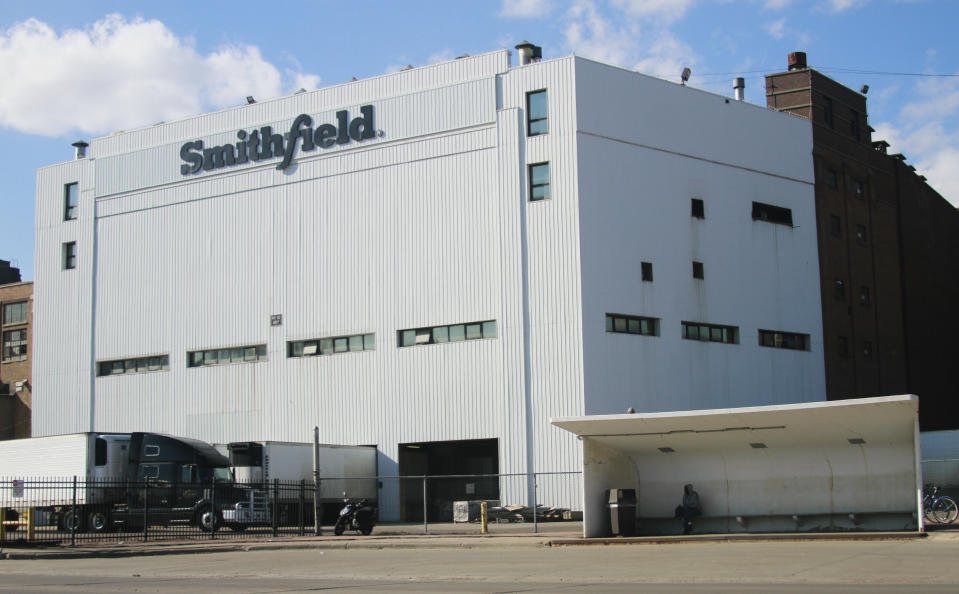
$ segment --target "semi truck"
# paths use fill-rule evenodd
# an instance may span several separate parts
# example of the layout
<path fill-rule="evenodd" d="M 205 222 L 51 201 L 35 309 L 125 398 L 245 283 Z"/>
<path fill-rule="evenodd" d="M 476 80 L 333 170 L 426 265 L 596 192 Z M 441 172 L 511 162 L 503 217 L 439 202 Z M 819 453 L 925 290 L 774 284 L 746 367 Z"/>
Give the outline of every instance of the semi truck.
<path fill-rule="evenodd" d="M 98 531 L 140 528 L 146 523 L 151 525 L 192 524 L 209 531 L 220 524 L 239 530 L 251 524 L 267 524 L 271 519 L 264 492 L 234 483 L 229 460 L 210 445 L 198 440 L 155 433 L 92 433 L 86 433 L 5 441 L 0 442 L 0 488 L 10 490 L 0 495 L 5 521 L 15 520 L 23 510 L 30 508 L 50 512 L 61 530 Z"/>
<path fill-rule="evenodd" d="M 314 448 L 313 444 L 275 441 L 230 442 L 226 447 L 236 482 L 246 484 L 260 484 L 272 502 L 277 502 L 281 523 L 286 523 L 301 499 L 296 485 L 300 480 L 312 485 Z M 345 498 L 366 499 L 375 507 L 378 490 L 377 467 L 377 448 L 373 446 L 319 444 L 319 501 L 327 521 L 339 511 Z"/>

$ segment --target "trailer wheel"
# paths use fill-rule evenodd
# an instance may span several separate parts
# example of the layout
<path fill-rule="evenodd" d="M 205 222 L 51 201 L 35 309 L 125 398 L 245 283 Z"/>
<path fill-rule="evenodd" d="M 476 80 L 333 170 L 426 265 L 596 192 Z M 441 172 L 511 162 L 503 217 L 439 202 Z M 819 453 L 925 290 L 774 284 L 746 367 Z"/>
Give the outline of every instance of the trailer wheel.
<path fill-rule="evenodd" d="M 205 532 L 216 531 L 222 523 L 222 519 L 219 513 L 214 513 L 210 506 L 205 506 L 199 509 L 196 516 L 195 523 Z"/>
<path fill-rule="evenodd" d="M 59 530 L 66 532 L 70 532 L 74 530 L 79 533 L 86 531 L 85 515 L 83 509 L 78 507 L 75 515 L 73 509 L 68 508 L 61 513 Z"/>
<path fill-rule="evenodd" d="M 88 517 L 88 524 L 91 530 L 96 533 L 102 533 L 110 531 L 112 524 L 109 511 L 101 510 L 93 510 Z"/>

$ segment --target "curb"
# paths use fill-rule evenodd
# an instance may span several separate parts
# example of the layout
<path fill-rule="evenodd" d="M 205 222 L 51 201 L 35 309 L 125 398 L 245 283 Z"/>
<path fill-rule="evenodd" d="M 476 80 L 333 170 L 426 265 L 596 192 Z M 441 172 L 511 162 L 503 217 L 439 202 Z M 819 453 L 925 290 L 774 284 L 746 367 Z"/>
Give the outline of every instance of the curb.
<path fill-rule="evenodd" d="M 924 532 L 889 532 L 807 533 L 802 534 L 788 533 L 750 534 L 716 534 L 691 536 L 687 535 L 671 536 L 560 539 L 553 539 L 548 542 L 548 546 L 630 545 L 671 544 L 683 544 L 709 542 L 734 542 L 803 541 L 844 541 L 857 540 L 862 541 L 885 540 L 913 540 L 926 538 L 928 534 Z"/>

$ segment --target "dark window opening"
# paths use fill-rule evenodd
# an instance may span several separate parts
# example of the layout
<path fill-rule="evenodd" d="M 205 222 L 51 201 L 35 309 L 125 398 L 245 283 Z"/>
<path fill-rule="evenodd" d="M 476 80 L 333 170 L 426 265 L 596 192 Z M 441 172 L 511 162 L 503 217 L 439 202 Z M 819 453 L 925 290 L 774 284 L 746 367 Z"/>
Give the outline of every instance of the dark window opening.
<path fill-rule="evenodd" d="M 838 237 L 842 237 L 842 227 L 841 218 L 836 215 L 830 215 L 830 231 L 832 236 Z"/>
<path fill-rule="evenodd" d="M 834 126 L 833 113 L 833 109 L 832 100 L 827 97 L 823 97 L 823 109 L 824 122 L 831 130 Z"/>
<path fill-rule="evenodd" d="M 793 222 L 791 209 L 781 207 L 757 202 L 753 202 L 752 213 L 753 220 L 756 220 L 785 225 L 792 226 Z"/>
<path fill-rule="evenodd" d="M 864 186 L 862 182 L 857 179 L 854 183 L 854 193 L 857 198 L 864 198 Z"/>
<path fill-rule="evenodd" d="M 66 270 L 75 269 L 76 267 L 76 242 L 67 242 L 62 244 L 62 269 Z"/>
<path fill-rule="evenodd" d="M 841 300 L 845 299 L 845 288 L 844 281 L 840 279 L 834 279 L 834 299 Z"/>
<path fill-rule="evenodd" d="M 856 110 L 850 109 L 850 133 L 855 140 L 860 140 L 859 114 Z"/>
<path fill-rule="evenodd" d="M 863 306 L 869 306 L 871 301 L 870 300 L 870 288 L 863 286 L 860 290 L 860 304 Z"/>
<path fill-rule="evenodd" d="M 865 226 L 861 225 L 857 225 L 856 235 L 858 242 L 862 245 L 866 245 L 867 241 L 867 235 Z"/>
<path fill-rule="evenodd" d="M 621 333 L 654 336 L 659 336 L 659 320 L 655 318 L 614 314 L 606 314 L 606 331 L 612 333 Z"/>
<path fill-rule="evenodd" d="M 702 262 L 698 262 L 694 261 L 692 264 L 692 270 L 693 278 L 698 279 L 704 279 L 704 266 Z"/>
<path fill-rule="evenodd" d="M 871 341 L 863 341 L 863 359 L 866 361 L 872 361 L 872 345 Z"/>
<path fill-rule="evenodd" d="M 701 341 L 704 342 L 717 342 L 729 344 L 738 344 L 738 327 L 682 321 L 682 339 Z"/>
<path fill-rule="evenodd" d="M 831 188 L 838 188 L 838 179 L 836 171 L 832 169 L 826 169 L 825 176 L 826 185 Z"/>
<path fill-rule="evenodd" d="M 691 216 L 695 218 L 704 219 L 704 200 L 697 198 L 691 198 Z"/>
<path fill-rule="evenodd" d="M 545 163 L 533 164 L 529 166 L 529 201 L 539 201 L 551 198 L 550 185 L 550 175 L 549 162 Z"/>
<path fill-rule="evenodd" d="M 759 330 L 759 345 L 766 347 L 809 351 L 810 335 L 806 334 L 767 330 Z"/>
<path fill-rule="evenodd" d="M 653 266 L 651 262 L 641 262 L 641 275 L 642 281 L 651 282 L 653 281 Z"/>
<path fill-rule="evenodd" d="M 78 211 L 78 183 L 75 182 L 64 185 L 64 209 L 63 216 L 65 221 L 77 219 Z"/>
<path fill-rule="evenodd" d="M 547 90 L 538 91 L 527 93 L 527 98 L 528 136 L 533 136 L 548 133 L 548 111 Z"/>
<path fill-rule="evenodd" d="M 848 339 L 844 336 L 838 336 L 838 347 L 839 355 L 843 357 L 849 357 L 849 352 Z"/>

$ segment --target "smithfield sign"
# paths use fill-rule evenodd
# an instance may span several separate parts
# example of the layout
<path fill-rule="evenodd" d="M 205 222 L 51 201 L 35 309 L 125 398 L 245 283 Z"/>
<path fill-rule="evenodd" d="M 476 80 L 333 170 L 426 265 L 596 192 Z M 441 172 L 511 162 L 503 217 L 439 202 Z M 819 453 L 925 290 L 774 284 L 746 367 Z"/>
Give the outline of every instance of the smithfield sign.
<path fill-rule="evenodd" d="M 235 133 L 239 142 L 206 148 L 202 140 L 187 142 L 180 148 L 180 157 L 185 162 L 181 167 L 181 175 L 188 175 L 210 170 L 264 160 L 282 156 L 282 160 L 275 169 L 282 170 L 289 166 L 296 153 L 299 139 L 303 151 L 314 151 L 317 147 L 326 148 L 374 138 L 377 134 L 374 124 L 374 110 L 372 104 L 360 107 L 361 115 L 350 120 L 348 110 L 342 110 L 335 113 L 336 125 L 328 123 L 320 125 L 314 130 L 312 117 L 302 113 L 294 119 L 288 135 L 274 134 L 271 126 L 265 126 L 251 132 L 240 130 Z"/>

